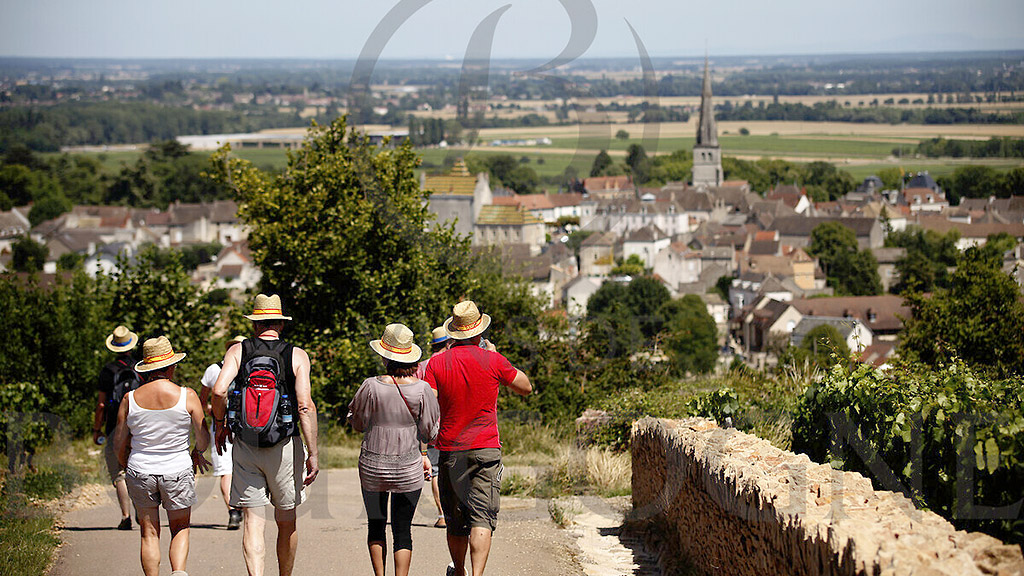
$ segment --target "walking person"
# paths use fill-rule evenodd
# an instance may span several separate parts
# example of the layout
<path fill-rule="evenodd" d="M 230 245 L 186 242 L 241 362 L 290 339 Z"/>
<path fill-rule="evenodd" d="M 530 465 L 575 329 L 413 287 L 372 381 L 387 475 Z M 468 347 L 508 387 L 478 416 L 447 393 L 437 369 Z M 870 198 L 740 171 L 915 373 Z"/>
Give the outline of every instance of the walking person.
<path fill-rule="evenodd" d="M 425 477 L 429 477 L 431 468 L 424 445 L 437 435 L 439 411 L 438 402 L 429 386 L 416 376 L 417 362 L 421 356 L 421 349 L 413 343 L 413 331 L 401 324 L 389 324 L 381 338 L 370 342 L 370 347 L 383 358 L 385 374 L 366 379 L 361 385 L 349 406 L 348 420 L 354 429 L 364 433 L 359 460 L 359 475 L 363 500 L 368 520 L 367 546 L 375 576 L 384 576 L 386 564 L 386 528 L 389 498 L 395 572 L 395 576 L 408 576 L 412 554 L 411 525 Z"/>
<path fill-rule="evenodd" d="M 465 301 L 454 305 L 453 314 L 444 324 L 447 334 L 453 341 L 448 350 L 431 360 L 426 367 L 424 380 L 437 391 L 440 408 L 440 426 L 436 442 L 439 450 L 439 483 L 441 502 L 447 524 L 447 539 L 452 562 L 448 570 L 449 576 L 465 574 L 466 553 L 468 548 L 473 576 L 483 576 L 500 505 L 501 455 L 496 406 L 499 387 L 503 385 L 524 397 L 533 391 L 527 375 L 517 369 L 488 342 L 481 348 L 481 335 L 490 326 L 490 316 L 481 313 L 473 301 Z"/>
<path fill-rule="evenodd" d="M 235 508 L 230 505 L 230 490 L 232 475 L 231 442 L 226 442 L 223 454 L 215 449 L 211 451 L 211 459 L 213 463 L 212 473 L 214 477 L 220 477 L 219 484 L 224 503 L 228 510 L 229 514 L 227 530 L 236 530 L 240 527 L 242 516 L 241 508 Z M 218 361 L 207 367 L 201 380 L 202 386 L 199 393 L 199 397 L 204 409 L 211 417 L 210 430 L 211 428 L 211 438 L 216 433 L 213 421 L 211 399 L 213 387 L 221 370 L 222 362 Z M 246 339 L 242 336 L 237 336 L 225 342 L 225 348 L 228 349 Z"/>
<path fill-rule="evenodd" d="M 217 449 L 223 453 L 229 440 L 233 442 L 230 505 L 243 509 L 243 554 L 249 576 L 263 576 L 265 561 L 264 538 L 266 522 L 262 509 L 272 503 L 278 531 L 276 545 L 279 575 L 288 576 L 292 573 L 298 540 L 295 508 L 304 501 L 304 487 L 312 483 L 318 475 L 317 414 L 311 395 L 309 357 L 305 351 L 280 339 L 285 323 L 292 318 L 283 314 L 280 296 L 259 294 L 256 298 L 253 313 L 245 317 L 253 322 L 254 336 L 227 351 L 213 391 Z M 231 401 L 227 395 L 231 385 Z"/>
<path fill-rule="evenodd" d="M 432 494 L 437 512 L 437 518 L 434 524 L 434 528 L 446 528 L 446 523 L 441 505 L 438 480 L 438 470 L 439 452 L 433 440 L 427 444 L 427 453 L 431 466 L 431 474 L 430 479 Z M 425 373 L 428 362 L 433 358 L 446 350 L 451 342 L 444 327 L 440 326 L 433 329 L 431 335 L 431 356 L 419 363 L 416 374 L 417 378 L 422 379 Z"/>
<path fill-rule="evenodd" d="M 187 576 L 186 565 L 189 548 L 189 531 L 191 507 L 196 504 L 195 471 L 204 472 L 210 464 L 202 454 L 209 447 L 210 437 L 205 425 L 203 408 L 195 391 L 173 383 L 175 365 L 185 357 L 185 353 L 175 353 L 167 337 L 162 336 L 145 341 L 143 347 L 143 359 L 134 367 L 144 378 L 144 385 L 128 393 L 119 410 L 116 441 L 119 461 L 126 470 L 127 489 L 138 512 L 141 532 L 141 563 L 145 576 L 158 576 L 160 572 L 160 530 L 159 505 L 166 509 L 171 536 L 169 558 L 173 576 Z M 196 446 L 189 452 L 189 428 L 195 429 Z"/>
<path fill-rule="evenodd" d="M 116 427 L 120 404 L 126 394 L 141 385 L 141 380 L 135 371 L 132 353 L 139 343 L 139 337 L 124 326 L 118 325 L 106 339 L 105 344 L 108 350 L 117 354 L 116 358 L 103 367 L 99 376 L 97 388 L 97 404 L 94 412 L 93 435 L 94 444 L 103 446 L 104 459 L 111 482 L 115 488 L 116 495 L 121 514 L 117 530 L 132 530 L 131 502 L 126 485 L 124 467 L 119 463 L 112 435 Z"/>

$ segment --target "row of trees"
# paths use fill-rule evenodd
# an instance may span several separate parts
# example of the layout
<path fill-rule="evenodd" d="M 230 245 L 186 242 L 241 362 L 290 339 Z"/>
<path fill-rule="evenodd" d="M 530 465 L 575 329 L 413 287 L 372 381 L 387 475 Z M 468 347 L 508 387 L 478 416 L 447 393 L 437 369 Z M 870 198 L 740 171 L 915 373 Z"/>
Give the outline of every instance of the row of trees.
<path fill-rule="evenodd" d="M 0 153 L 16 145 L 22 145 L 37 151 L 57 151 L 67 146 L 141 143 L 172 139 L 184 134 L 209 134 L 257 131 L 261 129 L 300 126 L 306 122 L 297 115 L 266 111 L 231 112 L 211 110 L 199 110 L 188 107 L 171 107 L 141 102 L 95 102 L 45 107 L 0 107 Z"/>
<path fill-rule="evenodd" d="M 984 157 L 1001 158 L 1024 158 L 1024 139 L 1006 137 L 1000 138 L 994 137 L 986 141 L 968 140 L 948 140 L 944 138 L 935 138 L 922 141 L 917 145 L 916 154 L 934 158 L 941 157 L 969 157 L 980 158 Z"/>
<path fill-rule="evenodd" d="M 93 156 L 64 154 L 46 159 L 21 146 L 9 149 L 0 162 L 0 210 L 8 210 L 14 206 L 33 204 L 28 216 L 33 225 L 58 216 L 77 204 L 127 205 L 131 206 L 165 208 L 173 202 L 195 202 L 225 199 L 230 196 L 227 188 L 217 184 L 203 175 L 209 168 L 207 155 L 189 152 L 186 147 L 173 140 L 154 144 L 132 164 L 125 164 L 115 173 L 105 172 L 100 161 Z"/>
<path fill-rule="evenodd" d="M 893 124 L 1018 124 L 1024 122 L 1024 113 L 988 113 L 975 108 L 916 108 L 904 109 L 887 107 L 850 108 L 841 106 L 835 101 L 814 103 L 811 107 L 801 103 L 776 103 L 755 107 L 750 101 L 741 106 L 735 107 L 720 105 L 716 106 L 716 116 L 719 121 L 795 121 L 818 122 L 884 123 Z"/>

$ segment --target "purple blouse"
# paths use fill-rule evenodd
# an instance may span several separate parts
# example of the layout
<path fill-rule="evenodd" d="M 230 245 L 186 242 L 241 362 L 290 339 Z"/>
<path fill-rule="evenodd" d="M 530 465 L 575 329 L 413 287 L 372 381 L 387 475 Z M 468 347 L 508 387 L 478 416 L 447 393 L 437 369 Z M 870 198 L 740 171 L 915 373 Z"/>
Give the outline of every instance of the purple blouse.
<path fill-rule="evenodd" d="M 429 442 L 436 437 L 439 425 L 439 404 L 430 386 L 422 380 L 397 386 L 391 376 L 379 376 L 366 379 L 359 388 L 349 406 L 348 420 L 354 429 L 364 433 L 359 460 L 359 474 L 362 489 L 368 491 L 410 492 L 421 488 L 424 480 L 422 460 L 419 447 L 420 442 Z"/>

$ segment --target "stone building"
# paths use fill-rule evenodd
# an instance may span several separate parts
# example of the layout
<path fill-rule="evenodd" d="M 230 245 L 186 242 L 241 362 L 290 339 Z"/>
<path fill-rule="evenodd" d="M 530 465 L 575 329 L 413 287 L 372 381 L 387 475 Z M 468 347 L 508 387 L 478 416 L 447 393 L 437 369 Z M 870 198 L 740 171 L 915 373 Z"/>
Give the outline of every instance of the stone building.
<path fill-rule="evenodd" d="M 694 187 L 705 186 L 713 187 L 722 186 L 724 179 L 721 160 L 721 148 L 717 139 L 717 128 L 715 122 L 712 101 L 712 94 L 709 65 L 706 57 L 705 64 L 699 122 L 693 154 L 692 182 Z"/>

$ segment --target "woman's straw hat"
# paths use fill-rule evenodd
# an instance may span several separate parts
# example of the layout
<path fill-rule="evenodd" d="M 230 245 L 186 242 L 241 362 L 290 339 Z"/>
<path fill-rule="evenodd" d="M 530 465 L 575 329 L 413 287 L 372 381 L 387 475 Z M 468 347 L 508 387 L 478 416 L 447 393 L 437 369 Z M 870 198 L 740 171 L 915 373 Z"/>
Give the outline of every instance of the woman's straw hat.
<path fill-rule="evenodd" d="M 291 316 L 283 316 L 281 300 L 277 294 L 268 296 L 263 294 L 258 294 L 255 301 L 253 314 L 244 316 L 249 320 L 256 321 L 281 320 L 292 320 Z"/>
<path fill-rule="evenodd" d="M 457 340 L 469 339 L 483 333 L 489 326 L 491 319 L 489 315 L 480 313 L 475 303 L 469 300 L 457 303 L 453 308 L 453 316 L 446 320 L 444 326 L 450 338 Z"/>
<path fill-rule="evenodd" d="M 118 353 L 128 352 L 137 346 L 138 342 L 138 336 L 123 325 L 119 325 L 114 330 L 112 334 L 108 335 L 105 342 L 107 348 L 113 352 Z"/>
<path fill-rule="evenodd" d="M 158 370 L 175 364 L 182 360 L 186 355 L 185 353 L 175 353 L 168 339 L 164 336 L 147 339 L 143 345 L 143 360 L 137 363 L 135 367 L 136 371 L 142 373 Z"/>
<path fill-rule="evenodd" d="M 414 336 L 412 330 L 401 324 L 389 324 L 385 329 L 381 339 L 371 341 L 370 346 L 376 353 L 387 359 L 404 363 L 415 363 L 421 358 L 421 349 L 414 344 Z"/>
<path fill-rule="evenodd" d="M 431 335 L 431 345 L 434 345 L 442 343 L 450 339 L 444 326 L 440 326 L 433 329 Z"/>

